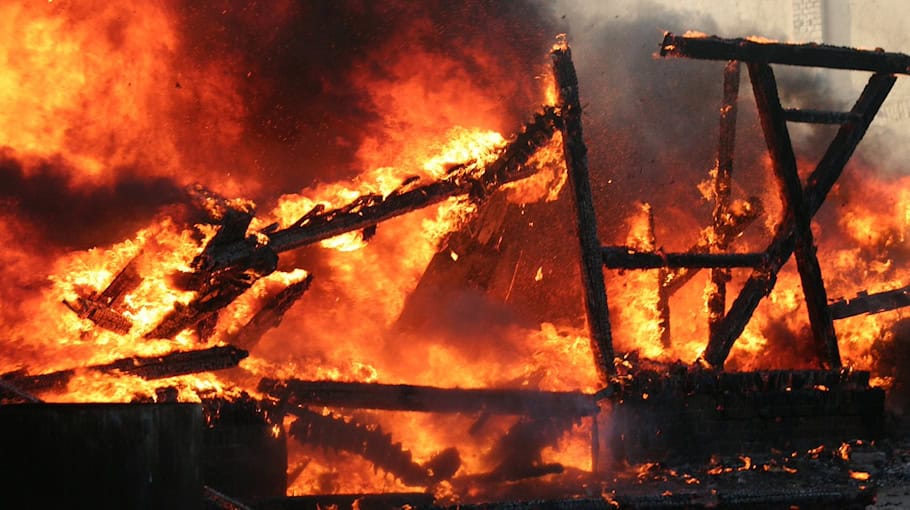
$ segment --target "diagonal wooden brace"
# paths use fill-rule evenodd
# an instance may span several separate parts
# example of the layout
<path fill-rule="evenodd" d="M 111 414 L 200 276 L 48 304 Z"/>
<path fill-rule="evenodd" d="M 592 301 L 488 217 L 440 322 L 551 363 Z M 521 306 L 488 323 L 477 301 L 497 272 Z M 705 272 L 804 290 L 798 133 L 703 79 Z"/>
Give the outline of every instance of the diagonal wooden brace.
<path fill-rule="evenodd" d="M 822 364 L 825 369 L 839 369 L 841 364 L 835 331 L 827 302 L 827 297 L 811 229 L 811 217 L 805 204 L 795 156 L 786 123 L 785 113 L 780 102 L 776 81 L 772 70 L 768 64 L 749 63 L 748 67 L 760 119 L 775 176 L 780 187 L 785 209 L 784 216 L 795 225 L 795 255 L 814 339 L 820 354 L 824 352 Z"/>

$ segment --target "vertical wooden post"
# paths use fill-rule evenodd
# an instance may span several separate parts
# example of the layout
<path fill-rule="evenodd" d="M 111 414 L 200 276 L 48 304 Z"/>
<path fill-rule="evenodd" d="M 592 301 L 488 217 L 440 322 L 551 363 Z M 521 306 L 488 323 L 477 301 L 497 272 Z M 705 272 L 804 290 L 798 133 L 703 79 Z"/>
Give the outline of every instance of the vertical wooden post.
<path fill-rule="evenodd" d="M 725 67 L 724 72 L 723 98 L 720 111 L 719 136 L 714 184 L 715 206 L 712 214 L 714 241 L 711 247 L 711 253 L 722 253 L 728 248 L 730 240 L 726 234 L 730 229 L 725 227 L 729 222 L 728 214 L 731 191 L 731 179 L 735 142 L 738 94 L 740 79 L 740 65 L 738 61 L 729 61 Z M 713 268 L 710 272 L 710 287 L 707 300 L 709 323 L 709 331 L 713 334 L 724 316 L 726 308 L 726 284 L 730 279 L 730 270 L 725 268 Z"/>
<path fill-rule="evenodd" d="M 615 373 L 611 328 L 609 320 L 607 300 L 603 275 L 603 261 L 600 242 L 597 235 L 597 227 L 587 162 L 587 151 L 583 138 L 577 75 L 571 57 L 571 52 L 565 41 L 561 41 L 551 52 L 553 71 L 558 92 L 558 105 L 562 122 L 561 128 L 563 141 L 564 157 L 568 173 L 568 179 L 575 205 L 576 223 L 581 255 L 581 273 L 588 326 L 597 370 L 603 384 L 607 384 L 610 376 Z"/>

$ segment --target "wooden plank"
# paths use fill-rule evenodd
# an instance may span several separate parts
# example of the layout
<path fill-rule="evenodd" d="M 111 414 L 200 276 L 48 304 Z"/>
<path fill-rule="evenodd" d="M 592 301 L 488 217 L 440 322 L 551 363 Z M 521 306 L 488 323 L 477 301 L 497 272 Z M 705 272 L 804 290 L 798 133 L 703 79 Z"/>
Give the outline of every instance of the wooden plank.
<path fill-rule="evenodd" d="M 677 57 L 714 60 L 737 60 L 743 62 L 818 67 L 840 69 L 872 71 L 878 73 L 910 74 L 910 56 L 900 53 L 894 53 L 877 50 L 860 50 L 853 48 L 810 43 L 804 44 L 796 44 L 738 38 L 734 39 L 726 39 L 713 36 L 693 35 L 677 35 L 667 32 L 661 44 L 660 55 L 666 57 Z"/>
<path fill-rule="evenodd" d="M 609 320 L 607 299 L 603 275 L 601 248 L 597 233 L 597 226 L 587 162 L 587 149 L 584 143 L 581 118 L 582 114 L 577 76 L 568 45 L 563 43 L 554 48 L 551 53 L 554 75 L 558 91 L 558 104 L 562 121 L 563 148 L 569 183 L 575 206 L 575 217 L 582 261 L 581 273 L 587 319 L 596 366 L 602 384 L 606 385 L 611 375 L 615 373 L 611 326 Z"/>

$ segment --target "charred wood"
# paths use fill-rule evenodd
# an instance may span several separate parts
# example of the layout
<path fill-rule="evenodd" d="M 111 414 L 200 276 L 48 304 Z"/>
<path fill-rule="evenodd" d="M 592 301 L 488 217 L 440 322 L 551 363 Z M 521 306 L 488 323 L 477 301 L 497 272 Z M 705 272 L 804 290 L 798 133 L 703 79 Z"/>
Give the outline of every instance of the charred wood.
<path fill-rule="evenodd" d="M 842 298 L 833 302 L 829 306 L 833 319 L 841 319 L 862 314 L 874 314 L 910 306 L 910 286 L 897 289 L 871 294 L 864 291 L 859 293 L 851 299 Z"/>
<path fill-rule="evenodd" d="M 266 233 L 258 238 L 252 236 L 219 246 L 207 247 L 193 264 L 197 273 L 206 274 L 232 267 L 243 266 L 258 249 L 267 249 L 274 254 L 294 249 L 348 232 L 366 229 L 391 218 L 437 203 L 450 197 L 468 194 L 482 197 L 503 184 L 527 177 L 534 171 L 523 166 L 536 150 L 548 142 L 555 131 L 558 120 L 552 107 L 536 114 L 533 121 L 525 125 L 513 141 L 500 151 L 498 158 L 485 167 L 476 161 L 452 166 L 444 179 L 420 186 L 410 182 L 403 183 L 403 190 L 384 197 L 377 195 L 365 195 L 342 207 L 326 210 L 320 204 L 290 227 Z"/>
<path fill-rule="evenodd" d="M 725 252 L 731 239 L 724 235 L 727 231 L 724 227 L 728 222 L 736 128 L 737 106 L 740 78 L 740 64 L 736 61 L 729 61 L 725 67 L 724 74 L 723 96 L 720 112 L 718 147 L 716 161 L 716 171 L 714 182 L 715 205 L 712 215 L 715 242 L 711 251 L 716 252 Z M 709 322 L 709 331 L 715 330 L 719 321 L 724 315 L 726 306 L 726 284 L 731 278 L 730 271 L 725 268 L 712 268 L 710 272 L 711 286 L 708 293 L 707 303 Z"/>
<path fill-rule="evenodd" d="M 852 112 L 843 112 L 825 111 L 802 109 L 785 109 L 784 112 L 785 119 L 789 122 L 809 123 L 820 124 L 841 124 L 858 121 L 860 117 Z"/>
<path fill-rule="evenodd" d="M 745 284 L 716 332 L 712 337 L 705 352 L 705 359 L 714 366 L 721 368 L 736 340 L 741 334 L 760 301 L 771 292 L 776 281 L 777 273 L 793 253 L 796 243 L 796 220 L 792 216 L 781 222 L 767 251 L 769 262 L 754 271 Z M 871 77 L 863 92 L 851 111 L 860 117 L 860 121 L 842 125 L 823 157 L 809 177 L 803 193 L 803 199 L 808 216 L 813 216 L 821 206 L 893 86 L 896 79 L 890 75 L 876 74 Z"/>
<path fill-rule="evenodd" d="M 591 416 L 599 411 L 592 395 L 579 392 L 552 392 L 512 389 L 452 389 L 424 386 L 328 381 L 309 381 L 295 380 L 279 381 L 265 378 L 260 381 L 259 390 L 276 398 L 298 404 L 357 409 L 371 409 L 447 413 L 466 413 L 487 412 L 493 414 L 504 414 L 545 417 L 552 416 Z"/>
<path fill-rule="evenodd" d="M 781 189 L 785 210 L 784 221 L 793 221 L 794 227 L 796 261 L 807 306 L 810 323 L 823 366 L 834 369 L 840 368 L 841 363 L 833 321 L 827 305 L 827 297 L 811 229 L 811 216 L 804 201 L 804 195 L 798 172 L 796 160 L 780 101 L 773 71 L 767 64 L 749 63 L 749 71 L 760 119 L 773 169 Z"/>
<path fill-rule="evenodd" d="M 606 246 L 602 250 L 604 266 L 610 269 L 647 269 L 670 268 L 692 268 L 696 269 L 709 268 L 727 268 L 756 267 L 764 263 L 767 255 L 761 253 L 729 254 L 711 253 L 681 253 L 639 252 L 628 247 L 618 246 Z"/>
<path fill-rule="evenodd" d="M 133 357 L 120 359 L 109 363 L 85 367 L 84 370 L 92 370 L 108 374 L 128 374 L 151 380 L 235 367 L 248 356 L 248 352 L 231 346 L 220 346 L 201 350 L 177 352 L 155 357 Z M 27 392 L 37 392 L 64 387 L 77 372 L 77 368 L 37 375 L 29 375 L 17 372 L 0 376 L 0 380 Z"/>
<path fill-rule="evenodd" d="M 297 302 L 309 288 L 313 279 L 312 275 L 308 275 L 305 279 L 290 285 L 266 301 L 260 309 L 232 338 L 229 343 L 243 349 L 250 349 L 255 346 L 266 332 L 280 325 L 285 313 Z"/>
<path fill-rule="evenodd" d="M 560 111 L 564 158 L 568 173 L 568 179 L 575 207 L 577 232 L 580 245 L 581 259 L 581 272 L 587 319 L 595 365 L 603 385 L 615 373 L 611 326 L 609 320 L 607 298 L 603 275 L 601 248 L 597 233 L 597 226 L 588 168 L 587 153 L 582 130 L 582 110 L 580 102 L 578 81 L 570 50 L 565 41 L 561 41 L 551 52 Z"/>
<path fill-rule="evenodd" d="M 870 71 L 878 73 L 899 74 L 910 74 L 910 56 L 900 53 L 886 52 L 878 49 L 874 51 L 812 43 L 802 44 L 781 43 L 746 39 L 725 39 L 714 36 L 680 36 L 667 32 L 661 44 L 660 55 L 666 57 L 680 57 L 711 60 L 736 60 L 744 62 L 767 64 L 780 64 L 841 69 Z"/>
<path fill-rule="evenodd" d="M 454 454 L 454 462 L 438 472 L 414 462 L 410 451 L 404 450 L 401 443 L 393 442 L 391 434 L 387 434 L 378 426 L 369 426 L 339 417 L 327 416 L 307 409 L 294 407 L 288 411 L 298 418 L 289 426 L 289 434 L 301 443 L 350 453 L 361 456 L 378 468 L 394 475 L 410 486 L 428 486 L 434 483 L 451 477 L 460 466 L 460 459 L 455 449 L 443 454 L 450 457 Z"/>
<path fill-rule="evenodd" d="M 121 334 L 127 334 L 132 327 L 132 322 L 113 308 L 121 302 L 123 297 L 141 283 L 141 277 L 136 266 L 137 256 L 132 259 L 114 278 L 111 282 L 101 293 L 78 297 L 73 303 L 64 299 L 63 303 L 81 318 L 90 320 L 100 327 Z"/>

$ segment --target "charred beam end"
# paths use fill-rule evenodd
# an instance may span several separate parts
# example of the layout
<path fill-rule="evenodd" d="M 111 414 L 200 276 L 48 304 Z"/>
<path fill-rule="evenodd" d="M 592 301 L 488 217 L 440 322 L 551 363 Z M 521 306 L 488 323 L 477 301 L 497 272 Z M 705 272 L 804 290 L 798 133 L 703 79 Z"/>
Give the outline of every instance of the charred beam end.
<path fill-rule="evenodd" d="M 871 294 L 863 291 L 853 298 L 836 300 L 828 306 L 834 319 L 842 319 L 866 313 L 873 314 L 889 311 L 904 307 L 910 306 L 910 285 L 902 288 Z"/>
<path fill-rule="evenodd" d="M 595 364 L 602 384 L 606 385 L 610 378 L 615 373 L 611 326 L 609 320 L 607 298 L 603 275 L 601 245 L 598 239 L 596 219 L 587 160 L 587 150 L 583 137 L 581 117 L 582 112 L 579 95 L 577 75 L 571 57 L 571 50 L 562 39 L 551 51 L 552 67 L 558 92 L 558 101 L 562 122 L 563 148 L 568 178 L 574 201 L 577 232 L 581 251 L 581 272 L 587 318 Z"/>
<path fill-rule="evenodd" d="M 744 62 L 791 65 L 853 70 L 860 70 L 891 74 L 910 74 L 910 56 L 902 53 L 894 53 L 881 50 L 865 50 L 812 43 L 798 44 L 770 42 L 740 38 L 734 39 L 726 39 L 713 36 L 680 36 L 667 32 L 660 46 L 660 56 L 689 58 L 711 60 L 736 60 Z"/>
<path fill-rule="evenodd" d="M 852 112 L 841 112 L 803 109 L 784 109 L 784 118 L 789 122 L 805 123 L 824 124 L 842 124 L 860 121 L 859 115 Z"/>
<path fill-rule="evenodd" d="M 354 409 L 370 409 L 446 413 L 460 413 L 487 412 L 491 414 L 502 414 L 547 417 L 565 416 L 569 417 L 592 416 L 599 412 L 594 395 L 577 392 L 551 392 L 511 389 L 452 389 L 424 386 L 328 381 L 277 380 L 261 379 L 259 390 L 276 398 L 301 405 L 313 405 Z"/>
<path fill-rule="evenodd" d="M 624 246 L 607 246 L 602 248 L 604 266 L 610 269 L 648 269 L 671 268 L 694 268 L 698 269 L 711 268 L 756 268 L 766 263 L 767 255 L 762 253 L 726 254 L 640 252 Z"/>

